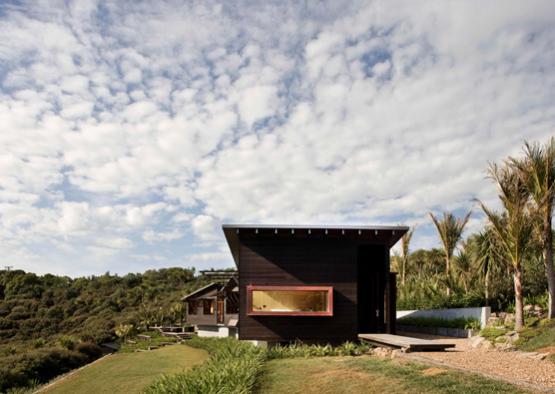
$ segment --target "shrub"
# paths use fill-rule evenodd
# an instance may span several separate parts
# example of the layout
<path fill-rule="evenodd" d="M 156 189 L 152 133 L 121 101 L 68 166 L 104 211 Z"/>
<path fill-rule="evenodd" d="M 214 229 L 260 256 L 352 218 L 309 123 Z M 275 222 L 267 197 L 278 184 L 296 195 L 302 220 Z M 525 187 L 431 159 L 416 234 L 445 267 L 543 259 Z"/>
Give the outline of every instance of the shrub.
<path fill-rule="evenodd" d="M 371 346 L 365 343 L 356 344 L 352 342 L 346 342 L 339 346 L 333 348 L 330 344 L 322 345 L 310 345 L 299 342 L 296 342 L 289 345 L 280 345 L 270 348 L 267 352 L 268 359 L 299 357 L 312 357 L 335 356 L 356 356 L 364 354 L 369 350 Z"/>
<path fill-rule="evenodd" d="M 0 392 L 4 392 L 13 387 L 27 387 L 33 385 L 33 382 L 45 382 L 58 375 L 69 371 L 86 363 L 88 360 L 86 356 L 77 352 L 64 349 L 55 348 L 43 349 L 34 350 L 21 354 L 5 357 L 0 367 Z"/>
<path fill-rule="evenodd" d="M 102 356 L 103 352 L 102 348 L 99 346 L 93 343 L 88 342 L 84 342 L 76 345 L 75 350 L 76 351 L 85 355 L 88 357 L 89 361 L 92 361 Z"/>
<path fill-rule="evenodd" d="M 130 336 L 134 333 L 134 326 L 131 324 L 121 324 L 116 327 L 115 332 L 115 333 L 119 338 L 124 339 L 125 339 Z"/>
<path fill-rule="evenodd" d="M 504 335 L 507 331 L 506 329 L 495 327 L 486 327 L 480 331 L 480 335 L 492 342 L 494 342 L 497 337 Z"/>
<path fill-rule="evenodd" d="M 38 338 L 33 341 L 33 347 L 38 349 L 44 347 L 45 343 L 46 343 L 44 339 L 40 338 Z"/>
<path fill-rule="evenodd" d="M 64 348 L 69 350 L 73 350 L 75 347 L 76 342 L 75 338 L 74 338 L 70 336 L 63 335 L 58 337 L 58 343 Z"/>
<path fill-rule="evenodd" d="M 193 393 L 197 394 L 210 393 L 248 393 L 253 390 L 255 382 L 263 367 L 265 359 L 265 351 L 249 343 L 241 342 L 231 338 L 199 338 L 195 337 L 187 342 L 190 346 L 206 349 L 211 355 L 210 360 L 183 373 L 172 375 L 166 375 L 149 385 L 145 390 L 146 394 L 163 393 Z"/>

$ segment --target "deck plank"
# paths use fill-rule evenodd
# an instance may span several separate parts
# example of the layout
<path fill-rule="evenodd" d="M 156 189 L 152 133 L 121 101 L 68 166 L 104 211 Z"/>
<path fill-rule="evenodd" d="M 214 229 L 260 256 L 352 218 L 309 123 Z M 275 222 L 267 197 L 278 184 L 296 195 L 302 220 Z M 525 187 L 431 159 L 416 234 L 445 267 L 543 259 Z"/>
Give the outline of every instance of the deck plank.
<path fill-rule="evenodd" d="M 454 348 L 456 344 L 450 343 L 439 342 L 417 338 L 403 336 L 390 334 L 381 334 L 373 333 L 371 334 L 359 334 L 358 337 L 363 340 L 380 345 L 405 349 L 409 351 L 443 350 L 447 348 Z"/>

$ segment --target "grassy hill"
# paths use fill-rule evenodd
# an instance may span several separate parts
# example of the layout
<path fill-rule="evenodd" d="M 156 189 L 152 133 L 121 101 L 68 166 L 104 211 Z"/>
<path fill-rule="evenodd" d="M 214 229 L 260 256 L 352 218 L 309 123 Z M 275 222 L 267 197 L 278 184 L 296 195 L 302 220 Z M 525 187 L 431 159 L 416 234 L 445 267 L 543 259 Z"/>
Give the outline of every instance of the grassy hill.
<path fill-rule="evenodd" d="M 0 271 L 0 393 L 12 387 L 31 386 L 44 382 L 55 376 L 96 359 L 102 352 L 98 344 L 116 339 L 116 328 L 125 326 L 141 330 L 150 325 L 162 323 L 179 323 L 184 316 L 183 304 L 178 300 L 185 294 L 205 284 L 204 279 L 195 277 L 193 269 L 170 268 L 158 270 L 150 270 L 141 274 L 113 275 L 108 273 L 100 276 L 73 278 L 50 275 L 39 276 L 19 270 L 11 271 Z"/>
<path fill-rule="evenodd" d="M 142 392 L 143 388 L 159 376 L 166 373 L 178 373 L 203 362 L 208 358 L 207 352 L 201 349 L 192 348 L 185 345 L 174 345 L 151 351 L 135 353 L 118 353 L 109 356 L 67 377 L 63 377 L 39 392 L 51 394 L 71 394 L 75 393 L 86 394 L 111 393 L 126 393 L 130 394 Z"/>

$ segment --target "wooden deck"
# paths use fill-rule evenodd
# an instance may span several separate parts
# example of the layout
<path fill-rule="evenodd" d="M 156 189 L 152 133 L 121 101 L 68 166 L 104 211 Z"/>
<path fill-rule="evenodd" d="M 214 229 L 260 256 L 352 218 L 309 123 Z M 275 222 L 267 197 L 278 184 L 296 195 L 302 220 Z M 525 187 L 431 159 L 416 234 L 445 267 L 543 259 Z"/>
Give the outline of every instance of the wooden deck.
<path fill-rule="evenodd" d="M 448 348 L 454 348 L 456 344 L 444 342 L 439 342 L 432 340 L 427 340 L 416 338 L 396 335 L 388 334 L 379 334 L 359 334 L 358 337 L 363 340 L 370 342 L 377 345 L 391 347 L 400 348 L 405 351 L 442 351 Z"/>

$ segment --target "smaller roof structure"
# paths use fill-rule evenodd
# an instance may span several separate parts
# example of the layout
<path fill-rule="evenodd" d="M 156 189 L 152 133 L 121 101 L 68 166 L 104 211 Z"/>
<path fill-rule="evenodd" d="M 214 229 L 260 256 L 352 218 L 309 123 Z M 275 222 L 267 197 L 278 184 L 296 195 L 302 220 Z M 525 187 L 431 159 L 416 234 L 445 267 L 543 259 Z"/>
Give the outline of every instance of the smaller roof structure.
<path fill-rule="evenodd" d="M 211 298 L 216 297 L 217 293 L 222 285 L 216 282 L 213 282 L 201 288 L 196 290 L 189 294 L 181 298 L 182 301 L 187 301 L 191 299 L 207 298 Z"/>
<path fill-rule="evenodd" d="M 238 274 L 236 270 L 215 270 L 211 269 L 213 270 L 202 270 L 200 271 L 201 275 L 208 278 L 216 281 L 223 280 L 227 281 L 228 280 L 232 278 L 237 276 Z"/>

